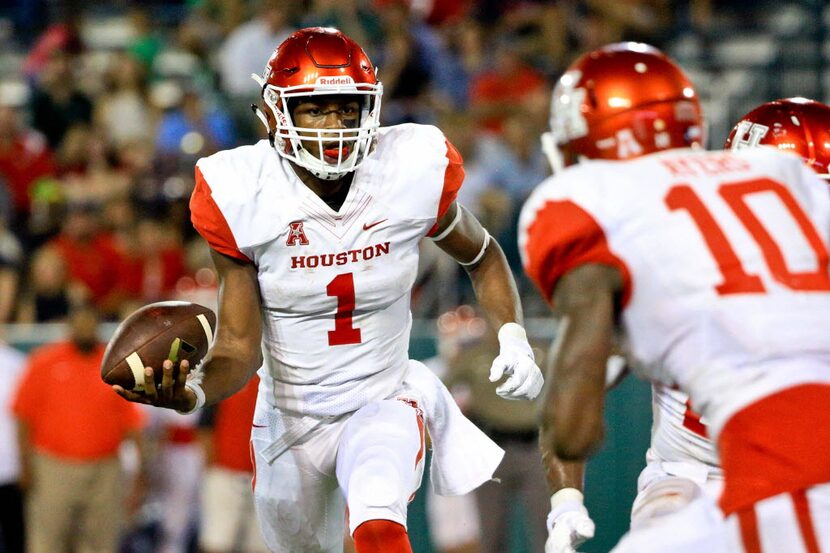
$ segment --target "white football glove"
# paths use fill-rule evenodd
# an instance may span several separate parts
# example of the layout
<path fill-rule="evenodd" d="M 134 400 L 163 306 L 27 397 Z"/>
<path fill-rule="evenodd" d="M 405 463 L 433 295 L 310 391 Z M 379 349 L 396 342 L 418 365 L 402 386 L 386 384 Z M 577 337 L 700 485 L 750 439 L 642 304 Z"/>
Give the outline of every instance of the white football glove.
<path fill-rule="evenodd" d="M 594 536 L 595 530 L 595 525 L 583 503 L 583 493 L 573 488 L 563 488 L 551 496 L 551 511 L 547 516 L 548 538 L 545 545 L 545 553 L 577 553 L 576 547 Z"/>
<path fill-rule="evenodd" d="M 534 354 L 527 340 L 525 330 L 516 323 L 506 323 L 499 329 L 498 336 L 500 347 L 500 353 L 493 362 L 490 371 L 489 380 L 494 383 L 507 374 L 508 379 L 496 389 L 496 393 L 501 397 L 514 400 L 533 399 L 539 394 L 543 385 L 543 376 L 534 359 Z"/>

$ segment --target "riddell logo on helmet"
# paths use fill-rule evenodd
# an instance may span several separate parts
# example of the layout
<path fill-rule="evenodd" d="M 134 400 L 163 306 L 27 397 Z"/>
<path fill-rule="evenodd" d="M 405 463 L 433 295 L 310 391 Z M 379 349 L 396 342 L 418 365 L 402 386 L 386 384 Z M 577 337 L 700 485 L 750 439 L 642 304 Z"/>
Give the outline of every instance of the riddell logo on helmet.
<path fill-rule="evenodd" d="M 316 82 L 316 84 L 323 85 L 353 85 L 354 83 L 352 77 L 348 76 L 338 76 L 336 77 L 319 77 Z"/>

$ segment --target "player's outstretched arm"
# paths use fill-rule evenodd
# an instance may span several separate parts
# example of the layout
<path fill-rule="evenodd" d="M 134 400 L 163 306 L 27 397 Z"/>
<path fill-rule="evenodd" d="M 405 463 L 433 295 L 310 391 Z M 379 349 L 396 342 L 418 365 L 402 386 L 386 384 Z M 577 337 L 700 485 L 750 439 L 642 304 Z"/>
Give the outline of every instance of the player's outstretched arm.
<path fill-rule="evenodd" d="M 543 383 L 542 373 L 535 363 L 533 353 L 522 326 L 522 312 L 514 278 L 501 248 L 471 213 L 457 203 L 453 203 L 439 222 L 434 240 L 437 245 L 462 265 L 470 275 L 477 300 L 483 309 L 489 321 L 498 331 L 500 353 L 491 366 L 490 380 L 494 382 L 506 375 L 508 379 L 496 389 L 499 395 L 508 399 L 533 399 L 538 395 Z"/>
<path fill-rule="evenodd" d="M 540 447 L 549 484 L 553 493 L 547 523 L 549 533 L 544 553 L 576 553 L 576 547 L 594 535 L 595 527 L 583 502 L 582 488 L 585 460 L 602 440 L 604 396 L 606 385 L 606 369 L 613 347 L 615 320 L 615 297 L 622 288 L 622 277 L 616 269 L 605 265 L 581 265 L 568 272 L 559 280 L 553 293 L 552 302 L 559 319 L 557 338 L 548 357 L 547 375 L 540 418 Z"/>
<path fill-rule="evenodd" d="M 161 385 L 157 390 L 153 382 L 153 369 L 145 368 L 145 392 L 133 392 L 114 385 L 115 392 L 131 401 L 188 412 L 207 404 L 215 403 L 231 395 L 243 387 L 262 363 L 261 344 L 262 324 L 259 291 L 256 268 L 251 263 L 244 263 L 212 250 L 211 254 L 219 277 L 219 304 L 217 325 L 214 343 L 199 368 L 200 375 L 194 380 L 188 381 L 188 376 L 192 369 L 185 360 L 181 363 L 178 376 L 174 378 L 173 363 L 165 360 Z"/>

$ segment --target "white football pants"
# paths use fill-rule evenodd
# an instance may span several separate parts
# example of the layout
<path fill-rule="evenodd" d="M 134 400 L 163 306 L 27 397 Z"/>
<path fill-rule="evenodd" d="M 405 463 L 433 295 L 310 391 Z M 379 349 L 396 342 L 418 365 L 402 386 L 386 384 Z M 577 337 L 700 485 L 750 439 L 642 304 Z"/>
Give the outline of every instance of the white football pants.
<path fill-rule="evenodd" d="M 366 520 L 381 519 L 390 520 L 406 526 L 407 505 L 420 485 L 424 462 L 424 422 L 422 412 L 414 403 L 398 399 L 390 399 L 368 404 L 352 414 L 317 427 L 270 463 L 265 450 L 285 432 L 287 418 L 278 411 L 264 406 L 265 402 L 258 403 L 251 437 L 255 463 L 254 493 L 257 513 L 266 543 L 271 550 L 283 553 L 342 553 L 346 508 L 350 534 Z"/>

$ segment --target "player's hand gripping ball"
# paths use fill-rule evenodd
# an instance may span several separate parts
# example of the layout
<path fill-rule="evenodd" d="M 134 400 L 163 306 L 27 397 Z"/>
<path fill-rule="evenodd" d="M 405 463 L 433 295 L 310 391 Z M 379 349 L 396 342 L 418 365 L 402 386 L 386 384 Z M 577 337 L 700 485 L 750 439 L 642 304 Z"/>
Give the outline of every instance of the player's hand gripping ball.
<path fill-rule="evenodd" d="M 133 313 L 119 325 L 109 342 L 101 365 L 101 376 L 106 384 L 121 386 L 125 391 L 144 392 L 145 367 L 153 368 L 156 387 L 160 386 L 163 374 L 162 365 L 168 359 L 174 362 L 174 380 L 177 376 L 179 362 L 187 360 L 191 368 L 195 368 L 207 352 L 212 342 L 216 323 L 216 316 L 212 310 L 200 305 L 179 301 L 168 301 L 146 305 Z"/>

